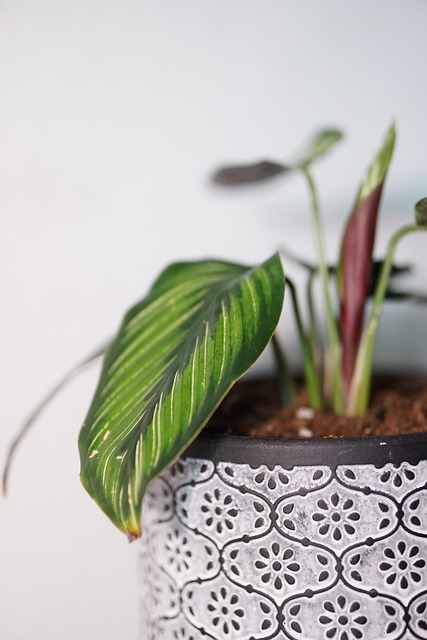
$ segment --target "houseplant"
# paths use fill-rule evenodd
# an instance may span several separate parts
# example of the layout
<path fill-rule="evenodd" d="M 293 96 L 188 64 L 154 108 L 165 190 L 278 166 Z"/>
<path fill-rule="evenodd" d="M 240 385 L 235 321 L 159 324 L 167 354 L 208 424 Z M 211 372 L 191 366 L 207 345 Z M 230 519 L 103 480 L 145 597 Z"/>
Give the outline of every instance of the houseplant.
<path fill-rule="evenodd" d="M 143 515 L 142 584 L 149 613 L 149 637 L 158 640 L 177 638 L 331 638 L 426 637 L 425 619 L 427 583 L 426 562 L 425 482 L 427 434 L 354 440 L 257 441 L 243 437 L 202 436 L 189 447 L 236 380 L 254 363 L 274 334 L 281 312 L 285 283 L 280 257 L 275 255 L 256 268 L 210 260 L 170 265 L 160 276 L 145 299 L 128 312 L 118 334 L 107 351 L 100 381 L 79 439 L 83 484 L 113 522 L 133 540 L 141 534 L 141 503 L 148 486 Z M 427 199 L 418 202 L 415 209 L 416 221 L 394 233 L 374 284 L 372 309 L 364 329 L 363 319 L 370 286 L 375 228 L 381 193 L 394 148 L 395 130 L 392 124 L 363 181 L 344 232 L 338 263 L 332 267 L 326 262 L 317 193 L 311 171 L 311 164 L 340 140 L 341 134 L 333 129 L 320 133 L 297 161 L 289 165 L 269 162 L 220 171 L 216 181 L 246 181 L 294 171 L 302 172 L 310 189 L 317 253 L 317 265 L 302 264 L 308 270 L 308 326 L 304 326 L 297 292 L 288 278 L 300 338 L 309 399 L 312 409 L 324 407 L 338 414 L 363 415 L 369 400 L 374 342 L 381 306 L 388 292 L 394 250 L 399 240 L 409 233 L 427 230 Z M 326 349 L 322 349 L 311 288 L 317 276 L 320 281 L 326 313 Z M 278 340 L 273 337 L 283 402 L 292 402 L 294 390 Z M 331 283 L 337 281 L 339 318 L 337 322 Z"/>
<path fill-rule="evenodd" d="M 143 512 L 145 531 L 141 547 L 141 585 L 150 639 L 245 638 L 340 639 L 427 638 L 427 490 L 427 433 L 399 436 L 293 440 L 259 439 L 210 433 L 205 431 L 178 461 L 150 485 Z M 376 218 L 383 184 L 394 146 L 395 132 L 392 126 L 361 186 L 344 233 L 338 266 L 330 267 L 324 259 L 317 197 L 310 169 L 311 160 L 340 138 L 338 131 L 319 134 L 307 153 L 291 167 L 272 162 L 222 169 L 214 178 L 223 185 L 263 179 L 298 168 L 306 175 L 313 203 L 320 266 L 301 264 L 308 271 L 308 329 L 303 324 L 297 292 L 289 281 L 301 343 L 310 407 L 318 408 L 326 404 L 337 413 L 364 414 L 368 403 L 374 339 L 380 307 L 385 296 L 402 297 L 388 285 L 394 249 L 401 236 L 412 231 L 425 230 L 426 199 L 416 205 L 417 224 L 397 231 L 372 283 L 372 255 Z M 328 359 L 322 358 L 312 292 L 313 282 L 319 271 L 326 302 L 329 348 L 337 351 Z M 283 402 L 292 402 L 295 391 L 288 377 L 280 345 L 275 344 Z M 329 287 L 330 278 L 337 278 L 341 323 L 336 324 Z M 372 284 L 374 300 L 364 331 L 362 327 L 365 303 Z M 427 413 L 419 427 L 427 428 Z"/>

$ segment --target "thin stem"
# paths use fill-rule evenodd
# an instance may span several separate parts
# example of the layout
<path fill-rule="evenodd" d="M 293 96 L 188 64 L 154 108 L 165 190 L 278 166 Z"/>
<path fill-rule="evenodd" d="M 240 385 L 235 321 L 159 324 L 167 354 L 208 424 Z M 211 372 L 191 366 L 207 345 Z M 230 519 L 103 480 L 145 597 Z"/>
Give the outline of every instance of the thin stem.
<path fill-rule="evenodd" d="M 280 253 L 281 253 L 289 260 L 300 267 L 304 269 L 310 273 L 317 272 L 317 269 L 315 265 L 301 258 L 291 251 L 287 246 L 281 245 L 279 248 Z"/>
<path fill-rule="evenodd" d="M 363 415 L 366 411 L 368 406 L 371 386 L 373 355 L 379 320 L 388 285 L 395 250 L 399 241 L 407 234 L 418 231 L 427 231 L 427 227 L 415 224 L 406 226 L 396 232 L 389 241 L 386 254 L 373 296 L 373 304 L 369 318 L 360 343 L 356 360 L 355 370 L 351 385 L 347 410 L 347 415 Z"/>
<path fill-rule="evenodd" d="M 304 167 L 303 172 L 308 184 L 310 193 L 314 225 L 314 233 L 316 248 L 318 259 L 318 268 L 324 300 L 326 315 L 326 326 L 328 341 L 330 359 L 332 392 L 332 405 L 333 409 L 336 414 L 340 414 L 344 411 L 343 398 L 343 392 L 341 376 L 341 358 L 340 339 L 334 313 L 329 283 L 329 272 L 326 259 L 319 204 L 316 188 L 312 177 L 308 169 Z"/>
<path fill-rule="evenodd" d="M 295 384 L 291 375 L 287 360 L 284 352 L 275 333 L 273 335 L 271 343 L 273 349 L 276 367 L 278 386 L 281 402 L 283 406 L 288 406 L 293 404 L 295 400 L 296 394 Z"/>
<path fill-rule="evenodd" d="M 55 386 L 35 408 L 24 422 L 21 428 L 9 447 L 3 472 L 2 481 L 2 492 L 5 497 L 7 495 L 9 474 L 12 462 L 14 458 L 17 449 L 34 423 L 49 404 L 62 389 L 65 386 L 79 373 L 87 366 L 104 354 L 109 345 L 109 343 L 93 353 L 67 373 Z"/>
<path fill-rule="evenodd" d="M 311 407 L 318 410 L 322 405 L 322 400 L 319 382 L 314 361 L 310 342 L 304 329 L 301 316 L 295 285 L 287 278 L 287 285 L 291 292 L 292 304 L 294 311 L 296 324 L 302 352 L 305 379 Z"/>
<path fill-rule="evenodd" d="M 306 288 L 306 296 L 310 327 L 309 328 L 308 337 L 311 347 L 312 354 L 320 385 L 322 384 L 322 370 L 323 366 L 322 361 L 322 343 L 321 334 L 316 317 L 315 307 L 314 302 L 313 287 L 317 271 L 312 271 L 308 278 Z"/>

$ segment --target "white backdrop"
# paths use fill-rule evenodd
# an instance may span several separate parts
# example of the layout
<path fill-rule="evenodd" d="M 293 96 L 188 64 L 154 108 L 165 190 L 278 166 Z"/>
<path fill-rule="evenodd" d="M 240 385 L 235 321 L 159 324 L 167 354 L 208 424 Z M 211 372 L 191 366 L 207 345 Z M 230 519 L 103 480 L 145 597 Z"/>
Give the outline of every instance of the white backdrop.
<path fill-rule="evenodd" d="M 340 222 L 349 209 L 362 173 L 393 117 L 397 119 L 400 137 L 386 195 L 381 230 L 391 229 L 410 216 L 414 201 L 427 194 L 426 57 L 427 4 L 422 0 L 323 0 L 36 0 L 0 0 L 0 362 L 0 451 L 2 459 L 13 433 L 33 405 L 66 370 L 113 333 L 125 309 L 142 296 L 160 269 L 171 260 L 209 256 L 251 262 L 268 258 L 282 240 L 312 256 L 305 190 L 299 179 L 231 193 L 217 192 L 208 185 L 209 172 L 224 161 L 249 160 L 269 156 L 286 160 L 319 126 L 338 125 L 348 133 L 347 141 L 316 169 L 325 209 L 330 255 L 334 257 Z M 46 412 L 21 448 L 12 473 L 9 499 L 0 501 L 0 639 L 5 640 L 113 640 L 138 637 L 137 590 L 134 563 L 135 550 L 107 521 L 81 489 L 78 478 L 77 436 L 96 381 L 96 368 L 74 381 Z M 422 369 L 427 360 L 427 342 L 422 340 L 423 316 L 414 306 L 386 314 L 387 328 L 381 333 L 378 356 L 383 365 L 390 361 Z M 422 267 L 426 267 L 425 237 L 403 245 L 399 257 L 419 260 L 413 285 L 422 284 Z M 284 319 L 283 332 L 293 332 Z"/>

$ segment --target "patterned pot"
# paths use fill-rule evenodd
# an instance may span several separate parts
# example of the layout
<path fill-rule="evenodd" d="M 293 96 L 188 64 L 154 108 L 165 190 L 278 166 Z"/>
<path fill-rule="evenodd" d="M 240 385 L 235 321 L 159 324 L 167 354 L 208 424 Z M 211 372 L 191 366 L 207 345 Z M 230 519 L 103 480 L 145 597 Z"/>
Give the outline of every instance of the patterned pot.
<path fill-rule="evenodd" d="M 427 639 L 427 433 L 395 437 L 316 440 L 263 440 L 202 434 L 175 465 L 152 483 L 143 508 L 144 534 L 140 552 L 142 601 L 145 608 L 146 640 L 327 640 Z"/>

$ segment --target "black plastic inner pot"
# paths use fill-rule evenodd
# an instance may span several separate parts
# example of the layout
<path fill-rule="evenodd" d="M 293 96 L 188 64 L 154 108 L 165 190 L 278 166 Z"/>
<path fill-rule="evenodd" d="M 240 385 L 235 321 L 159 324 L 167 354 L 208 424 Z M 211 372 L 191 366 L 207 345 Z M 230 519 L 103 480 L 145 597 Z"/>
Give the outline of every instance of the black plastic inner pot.
<path fill-rule="evenodd" d="M 264 464 L 271 466 L 279 465 L 289 469 L 298 465 L 327 465 L 334 470 L 338 465 L 357 464 L 372 464 L 381 467 L 387 463 L 398 465 L 405 461 L 413 465 L 427 458 L 427 432 L 391 436 L 371 436 L 348 438 L 269 439 L 255 438 L 244 436 L 232 436 L 205 432 L 201 433 L 181 457 L 202 458 L 216 462 L 226 462 L 245 463 L 255 467 Z"/>

